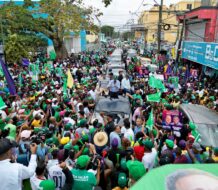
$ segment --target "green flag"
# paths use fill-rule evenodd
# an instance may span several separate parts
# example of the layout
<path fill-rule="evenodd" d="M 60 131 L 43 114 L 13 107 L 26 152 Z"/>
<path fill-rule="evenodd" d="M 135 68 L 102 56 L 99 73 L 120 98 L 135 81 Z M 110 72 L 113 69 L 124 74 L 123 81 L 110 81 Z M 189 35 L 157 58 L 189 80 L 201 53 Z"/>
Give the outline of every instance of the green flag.
<path fill-rule="evenodd" d="M 0 97 L 0 110 L 1 110 L 7 107 L 1 96 Z"/>
<path fill-rule="evenodd" d="M 155 78 L 154 76 L 150 76 L 148 83 L 150 87 L 154 88 L 159 89 L 163 92 L 166 92 L 166 89 L 163 83 L 160 79 Z"/>
<path fill-rule="evenodd" d="M 161 92 L 156 92 L 158 93 L 148 95 L 146 96 L 147 100 L 147 101 L 152 102 L 158 102 L 159 104 L 161 96 Z"/>
<path fill-rule="evenodd" d="M 179 78 L 177 77 L 169 77 L 168 82 L 172 82 L 172 84 L 176 87 L 174 88 L 178 88 Z"/>
<path fill-rule="evenodd" d="M 154 124 L 153 110 L 152 109 L 149 115 L 149 117 L 146 123 L 146 128 L 148 128 L 150 132 L 153 128 Z"/>

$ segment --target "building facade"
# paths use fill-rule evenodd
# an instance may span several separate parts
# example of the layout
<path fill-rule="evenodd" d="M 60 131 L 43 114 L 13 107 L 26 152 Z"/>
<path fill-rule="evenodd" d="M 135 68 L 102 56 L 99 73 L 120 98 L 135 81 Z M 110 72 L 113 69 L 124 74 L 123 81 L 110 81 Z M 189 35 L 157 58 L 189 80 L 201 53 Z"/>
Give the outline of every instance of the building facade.
<path fill-rule="evenodd" d="M 173 4 L 168 7 L 167 6 L 163 6 L 162 17 L 162 29 L 161 38 L 162 44 L 164 47 L 164 44 L 169 44 L 173 45 L 176 43 L 179 31 L 178 23 L 177 18 L 177 14 L 179 14 L 182 12 L 190 10 L 200 6 L 201 5 L 201 1 L 183 0 L 176 4 Z M 159 18 L 159 5 L 154 5 L 150 10 L 146 11 L 145 10 L 139 18 L 138 23 L 138 24 L 143 25 L 144 25 L 145 29 L 143 33 L 140 34 L 144 36 L 145 42 L 148 46 L 152 45 L 155 46 L 157 42 L 157 37 Z M 137 31 L 137 36 L 134 37 L 138 38 L 141 37 Z"/>
<path fill-rule="evenodd" d="M 198 67 L 205 73 L 211 73 L 218 74 L 218 6 L 202 6 L 198 8 L 190 11 L 185 14 L 185 15 L 178 17 L 180 22 L 184 24 L 185 29 L 182 48 L 182 57 L 185 62 L 194 66 L 194 67 Z"/>

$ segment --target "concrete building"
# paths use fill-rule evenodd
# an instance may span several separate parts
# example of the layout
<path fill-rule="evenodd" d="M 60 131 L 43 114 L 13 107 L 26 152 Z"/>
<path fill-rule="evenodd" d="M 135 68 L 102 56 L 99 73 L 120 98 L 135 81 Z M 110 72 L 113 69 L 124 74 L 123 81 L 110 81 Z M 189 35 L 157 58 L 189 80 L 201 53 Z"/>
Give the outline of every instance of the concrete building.
<path fill-rule="evenodd" d="M 218 74 L 218 6 L 216 6 L 217 1 L 215 4 L 209 4 L 214 6 L 208 6 L 208 3 L 206 6 L 202 6 L 196 9 L 192 10 L 188 12 L 184 15 L 178 17 L 178 19 L 181 23 L 185 24 L 185 29 L 182 48 L 182 57 L 184 61 L 189 65 L 191 65 L 200 70 L 204 73 L 212 75 L 213 74 Z"/>
<path fill-rule="evenodd" d="M 171 44 L 173 45 L 176 43 L 179 30 L 178 23 L 176 15 L 181 13 L 198 7 L 202 4 L 200 0 L 195 1 L 191 0 L 183 0 L 179 2 L 180 3 L 170 5 L 169 7 L 165 6 L 163 6 L 162 19 L 162 46 Z M 144 11 L 141 15 L 138 20 L 138 24 L 144 26 L 144 31 L 136 31 L 136 36 L 135 34 L 136 40 L 141 37 L 144 36 L 146 46 L 148 47 L 151 46 L 155 47 L 155 46 L 157 42 L 157 35 L 159 19 L 159 5 L 154 5 L 150 10 Z"/>

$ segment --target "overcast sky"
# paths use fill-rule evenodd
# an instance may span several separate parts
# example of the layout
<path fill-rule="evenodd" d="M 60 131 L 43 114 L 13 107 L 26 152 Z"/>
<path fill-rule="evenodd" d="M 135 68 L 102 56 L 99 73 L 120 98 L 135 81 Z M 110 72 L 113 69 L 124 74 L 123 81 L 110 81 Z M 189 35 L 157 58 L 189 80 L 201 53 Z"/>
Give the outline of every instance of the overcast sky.
<path fill-rule="evenodd" d="M 106 8 L 105 9 L 103 2 L 102 4 L 102 0 L 84 0 L 86 6 L 91 5 L 97 8 L 99 8 L 104 15 L 100 17 L 100 19 L 102 23 L 102 25 L 109 24 L 107 25 L 120 26 L 126 24 L 127 20 L 134 19 L 136 24 L 137 18 L 137 16 L 133 14 L 130 14 L 130 10 L 132 12 L 136 12 L 139 16 L 141 12 L 146 9 L 148 9 L 152 6 L 143 6 L 143 4 L 155 4 L 155 1 L 153 0 L 113 0 L 111 4 Z M 168 5 L 179 2 L 181 0 L 164 0 L 164 5 Z M 157 3 L 160 3 L 160 0 L 156 0 Z"/>

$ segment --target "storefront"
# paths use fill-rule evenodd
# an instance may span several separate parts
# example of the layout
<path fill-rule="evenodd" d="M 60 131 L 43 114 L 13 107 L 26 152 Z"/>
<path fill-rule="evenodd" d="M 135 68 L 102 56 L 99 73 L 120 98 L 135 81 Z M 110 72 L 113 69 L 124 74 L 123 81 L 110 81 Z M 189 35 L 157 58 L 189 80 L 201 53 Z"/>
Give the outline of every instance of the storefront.
<path fill-rule="evenodd" d="M 189 63 L 193 65 L 196 63 L 200 64 L 200 68 L 201 67 L 199 70 L 203 71 L 203 74 L 210 76 L 218 75 L 218 43 L 199 42 L 185 41 L 184 40 L 182 47 L 182 58 L 186 60 Z M 196 64 L 196 67 L 199 68 L 199 65 Z"/>

